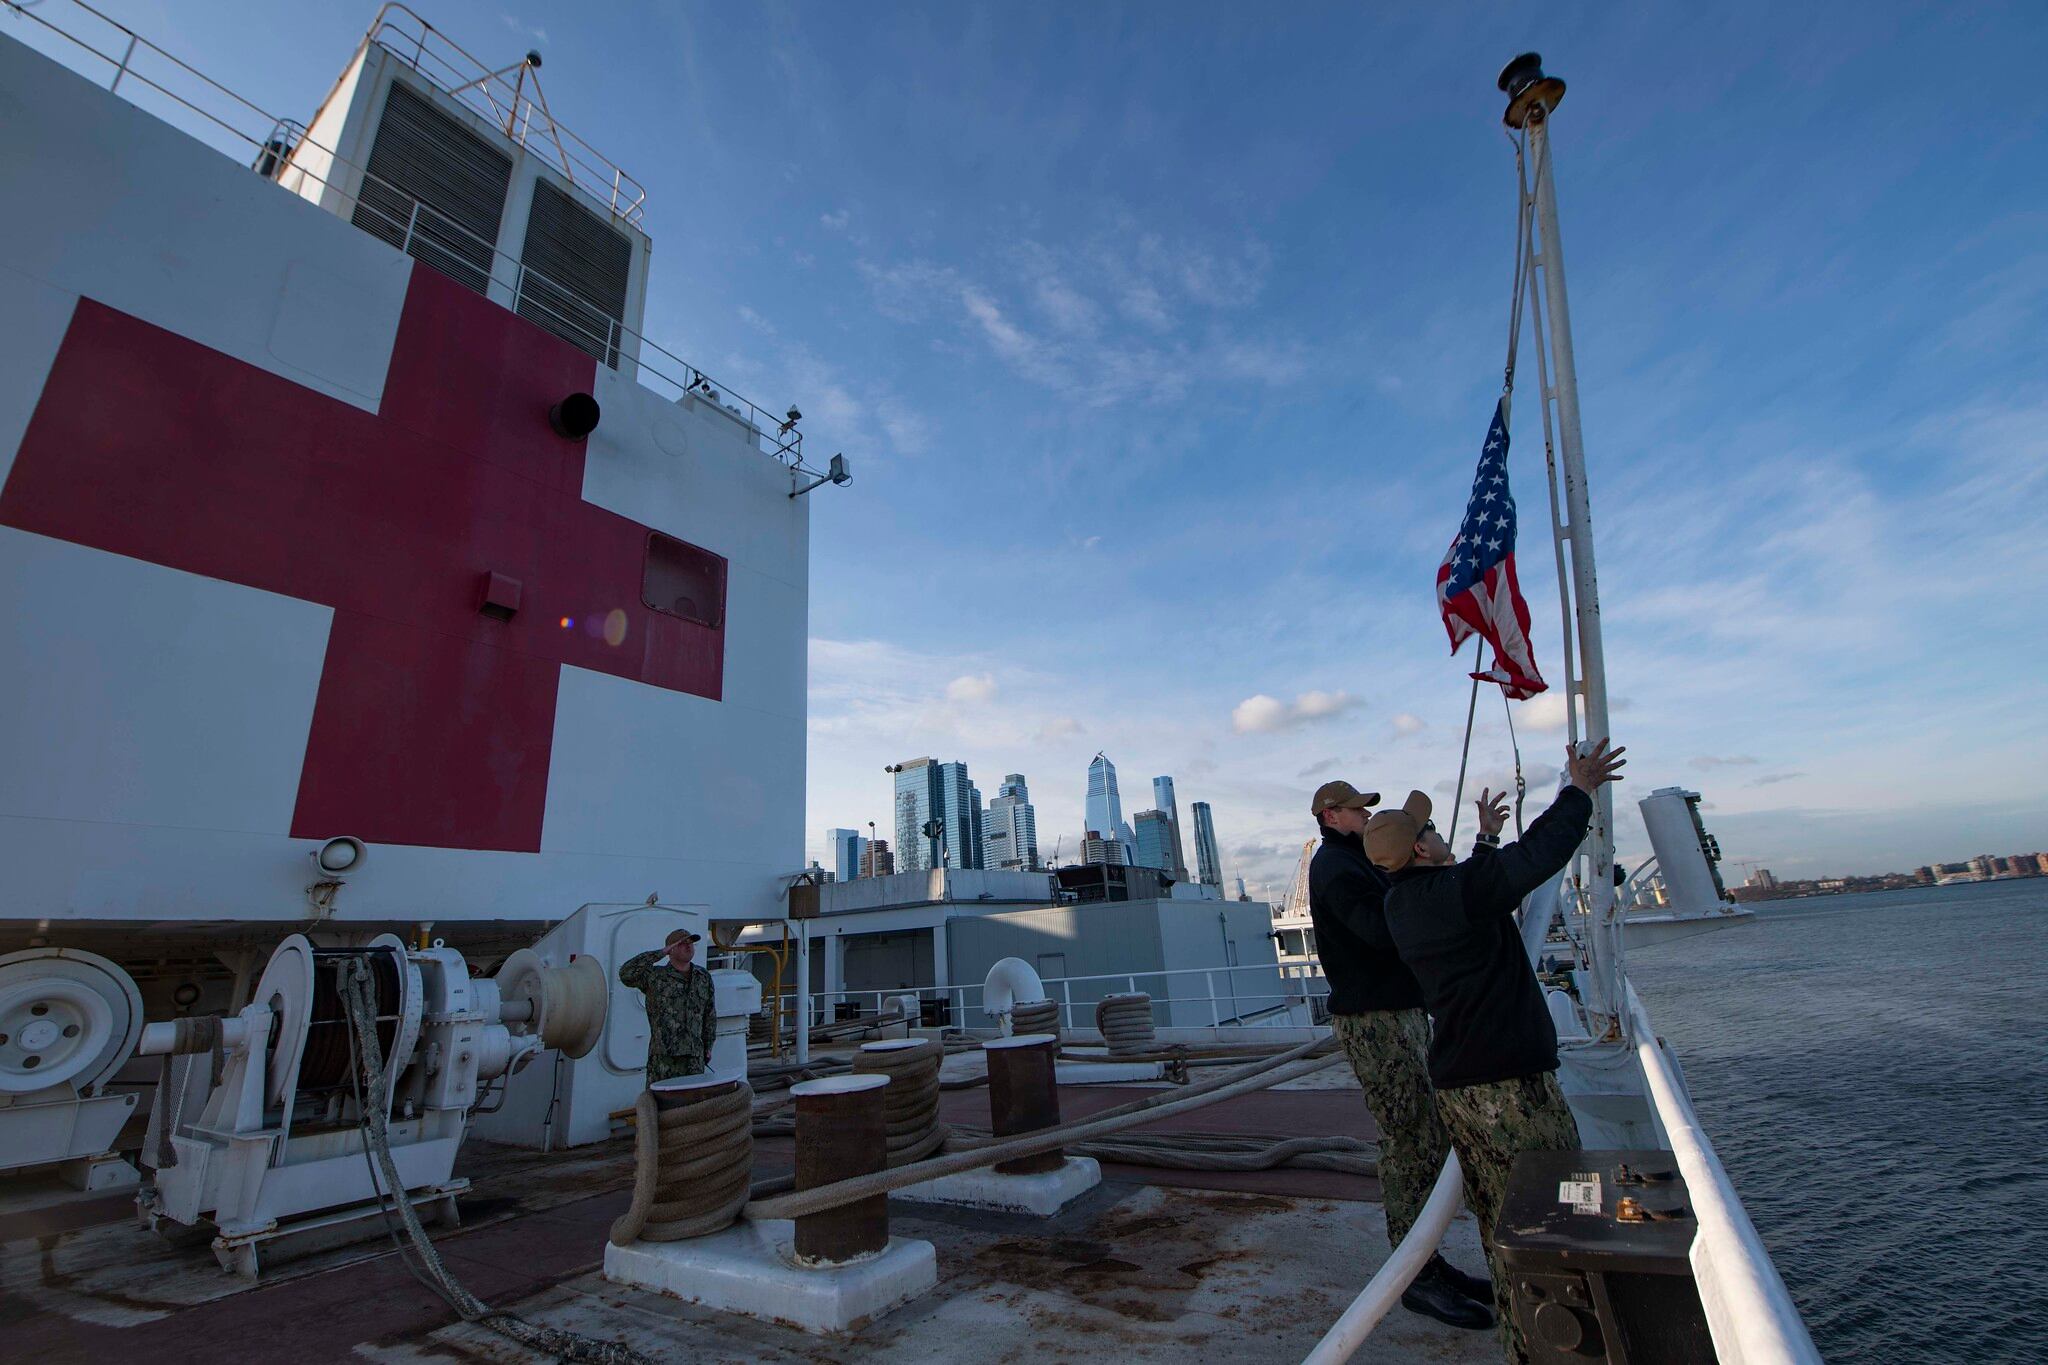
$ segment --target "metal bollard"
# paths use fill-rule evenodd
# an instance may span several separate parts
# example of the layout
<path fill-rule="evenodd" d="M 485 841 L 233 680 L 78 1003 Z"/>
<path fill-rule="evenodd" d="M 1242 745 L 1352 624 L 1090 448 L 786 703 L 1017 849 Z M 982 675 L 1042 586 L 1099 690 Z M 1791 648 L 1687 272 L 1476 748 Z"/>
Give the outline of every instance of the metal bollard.
<path fill-rule="evenodd" d="M 889 1077 L 879 1074 L 853 1074 L 802 1082 L 790 1088 L 795 1106 L 795 1190 L 802 1191 L 886 1169 L 886 1129 L 884 1099 Z M 881 1194 L 795 1219 L 795 1254 L 798 1263 L 813 1266 L 839 1264 L 883 1249 L 889 1241 L 887 1194 Z"/>
<path fill-rule="evenodd" d="M 1026 1134 L 1058 1125 L 1060 1121 L 1056 1075 L 1057 1036 L 1045 1034 L 1028 1034 L 990 1040 L 984 1044 L 989 1080 L 992 1129 L 997 1139 Z M 1033 1174 L 1061 1169 L 1065 1159 L 1064 1151 L 1056 1150 L 997 1164 L 993 1169 L 1000 1174 Z"/>

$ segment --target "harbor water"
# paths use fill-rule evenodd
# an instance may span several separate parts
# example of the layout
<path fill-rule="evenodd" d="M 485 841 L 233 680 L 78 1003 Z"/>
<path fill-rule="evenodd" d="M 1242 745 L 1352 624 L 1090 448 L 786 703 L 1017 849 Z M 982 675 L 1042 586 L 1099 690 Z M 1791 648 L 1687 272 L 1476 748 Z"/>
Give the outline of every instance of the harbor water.
<path fill-rule="evenodd" d="M 2048 1362 L 2048 945 L 2048 878 L 1766 903 L 1758 907 L 1758 923 L 1630 955 L 1630 973 L 1660 1032 L 1676 1049 L 1703 1120 L 1827 1360 L 1881 1362 Z"/>

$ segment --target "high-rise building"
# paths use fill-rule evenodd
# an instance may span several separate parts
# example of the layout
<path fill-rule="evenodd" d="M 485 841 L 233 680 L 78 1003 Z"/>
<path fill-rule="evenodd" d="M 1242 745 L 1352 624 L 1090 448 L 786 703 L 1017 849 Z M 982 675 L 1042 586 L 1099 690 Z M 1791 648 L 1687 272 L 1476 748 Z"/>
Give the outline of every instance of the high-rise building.
<path fill-rule="evenodd" d="M 826 830 L 831 862 L 836 881 L 843 882 L 855 879 L 859 876 L 862 848 L 867 841 L 857 830 L 835 828 Z"/>
<path fill-rule="evenodd" d="M 1127 865 L 1123 847 L 1118 840 L 1091 829 L 1084 836 L 1082 843 L 1082 864 L 1104 864 L 1116 866 Z"/>
<path fill-rule="evenodd" d="M 983 847 L 983 867 L 990 869 L 1014 869 L 1035 870 L 1040 866 L 1035 824 L 1035 810 L 1030 802 L 1024 775 L 1013 773 L 1005 776 L 996 798 L 989 804 L 984 818 Z"/>
<path fill-rule="evenodd" d="M 984 852 L 985 836 L 985 811 L 982 795 L 978 787 L 970 787 L 972 821 L 969 850 L 973 859 L 972 867 L 986 868 L 986 861 Z"/>
<path fill-rule="evenodd" d="M 1156 869 L 1172 876 L 1173 851 L 1172 827 L 1169 816 L 1164 810 L 1140 811 L 1135 817 L 1135 856 L 1132 865 Z"/>
<path fill-rule="evenodd" d="M 871 840 L 863 840 L 864 846 L 861 859 L 860 876 L 868 877 L 893 875 L 896 869 L 895 860 L 887 840 L 878 838 Z"/>
<path fill-rule="evenodd" d="M 1211 808 L 1207 802 L 1194 802 L 1191 807 L 1193 820 L 1198 879 L 1203 884 L 1214 886 L 1220 890 L 1222 886 L 1222 873 Z"/>
<path fill-rule="evenodd" d="M 1085 829 L 1113 839 L 1124 824 L 1114 764 L 1099 751 L 1089 766 L 1089 778 L 1085 808 Z"/>
<path fill-rule="evenodd" d="M 980 814 L 978 797 L 964 762 L 955 761 L 938 764 L 938 796 L 936 812 L 944 827 L 941 834 L 943 866 L 956 868 L 978 868 L 982 865 L 979 838 Z"/>
<path fill-rule="evenodd" d="M 1187 881 L 1187 873 L 1173 779 L 1169 776 L 1160 776 L 1153 779 L 1154 807 L 1165 813 L 1171 826 L 1171 862 L 1167 870 L 1176 880 Z"/>
<path fill-rule="evenodd" d="M 941 849 L 939 838 L 925 835 L 926 824 L 939 818 L 941 804 L 940 785 L 940 765 L 927 756 L 889 766 L 888 770 L 894 777 L 893 825 L 898 866 L 905 872 L 923 870 L 940 865 Z"/>

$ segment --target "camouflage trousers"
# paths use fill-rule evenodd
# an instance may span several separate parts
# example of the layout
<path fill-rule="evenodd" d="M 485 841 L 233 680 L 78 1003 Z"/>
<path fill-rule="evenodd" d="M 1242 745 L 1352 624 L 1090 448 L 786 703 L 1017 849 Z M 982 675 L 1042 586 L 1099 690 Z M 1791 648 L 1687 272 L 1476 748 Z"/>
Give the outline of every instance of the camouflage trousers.
<path fill-rule="evenodd" d="M 1571 1150 L 1582 1145 L 1577 1127 L 1554 1072 L 1438 1091 L 1436 1104 L 1463 1166 L 1466 1198 L 1479 1222 L 1493 1286 L 1498 1330 L 1507 1360 L 1516 1365 L 1525 1365 L 1529 1355 L 1513 1318 L 1507 1278 L 1494 1249 L 1493 1230 L 1503 1204 L 1510 1171 L 1517 1155 L 1524 1151 Z"/>
<path fill-rule="evenodd" d="M 1379 1178 L 1390 1243 L 1397 1246 L 1416 1220 L 1436 1180 L 1449 1149 L 1448 1133 L 1439 1117 L 1426 1062 L 1431 1030 L 1421 1009 L 1332 1016 L 1333 1029 L 1358 1079 L 1380 1132 Z"/>

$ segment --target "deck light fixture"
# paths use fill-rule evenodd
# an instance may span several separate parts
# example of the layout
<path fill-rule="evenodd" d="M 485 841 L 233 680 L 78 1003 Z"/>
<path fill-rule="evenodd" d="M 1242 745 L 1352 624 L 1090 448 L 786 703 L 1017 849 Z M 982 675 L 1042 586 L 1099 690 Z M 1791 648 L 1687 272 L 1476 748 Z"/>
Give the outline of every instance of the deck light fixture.
<path fill-rule="evenodd" d="M 837 485 L 842 486 L 850 482 L 851 476 L 847 462 L 843 454 L 835 454 L 831 459 L 826 473 L 812 477 L 809 482 L 793 489 L 789 496 L 793 499 L 807 493 L 828 482 Z"/>

